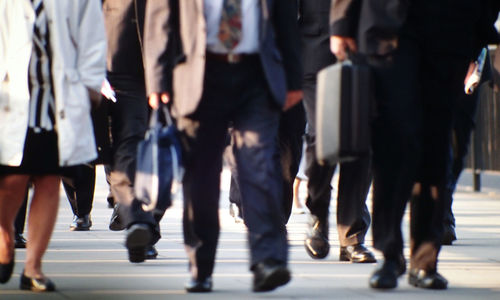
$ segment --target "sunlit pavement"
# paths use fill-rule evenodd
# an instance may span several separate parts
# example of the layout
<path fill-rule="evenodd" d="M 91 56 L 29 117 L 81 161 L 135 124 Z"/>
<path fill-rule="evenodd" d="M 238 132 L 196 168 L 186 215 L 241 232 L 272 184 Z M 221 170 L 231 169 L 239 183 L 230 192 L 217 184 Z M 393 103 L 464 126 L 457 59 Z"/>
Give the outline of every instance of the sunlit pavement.
<path fill-rule="evenodd" d="M 454 210 L 457 221 L 457 231 L 458 239 L 453 246 L 443 246 L 440 256 L 439 270 L 449 281 L 449 290 L 435 291 L 416 289 L 408 284 L 406 275 L 401 277 L 398 288 L 390 291 L 376 291 L 368 288 L 368 279 L 376 264 L 354 264 L 338 261 L 339 245 L 337 239 L 335 219 L 336 202 L 332 200 L 330 224 L 331 253 L 325 260 L 311 260 L 304 250 L 303 241 L 307 218 L 305 214 L 292 216 L 288 225 L 290 245 L 290 265 L 293 275 L 292 281 L 288 285 L 268 293 L 251 293 L 252 276 L 248 269 L 248 254 L 244 224 L 236 224 L 229 215 L 228 202 L 229 175 L 225 170 L 223 174 L 220 208 L 221 229 L 214 280 L 214 291 L 209 294 L 186 294 L 182 286 L 188 278 L 187 261 L 182 242 L 181 216 L 182 200 L 178 194 L 173 205 L 166 213 L 161 223 L 162 238 L 157 245 L 159 255 L 157 259 L 138 264 L 128 263 L 126 250 L 123 245 L 124 232 L 113 232 L 107 229 L 112 210 L 107 208 L 106 197 L 108 191 L 103 169 L 98 167 L 95 199 L 92 214 L 93 227 L 87 232 L 69 232 L 72 214 L 64 194 L 61 189 L 61 204 L 57 225 L 49 248 L 44 258 L 44 271 L 57 284 L 57 292 L 49 294 L 37 294 L 19 290 L 19 276 L 22 271 L 25 257 L 25 250 L 17 250 L 14 274 L 8 283 L 0 286 L 0 299 L 206 299 L 418 299 L 500 299 L 500 175 L 489 174 L 492 183 L 479 193 L 472 192 L 469 173 L 464 176 L 455 198 Z M 404 226 L 406 242 L 408 240 L 408 224 L 406 216 Z M 305 198 L 306 188 L 304 183 L 301 189 L 301 200 Z M 367 245 L 371 247 L 371 232 L 367 237 Z M 408 242 L 405 253 L 408 257 Z"/>

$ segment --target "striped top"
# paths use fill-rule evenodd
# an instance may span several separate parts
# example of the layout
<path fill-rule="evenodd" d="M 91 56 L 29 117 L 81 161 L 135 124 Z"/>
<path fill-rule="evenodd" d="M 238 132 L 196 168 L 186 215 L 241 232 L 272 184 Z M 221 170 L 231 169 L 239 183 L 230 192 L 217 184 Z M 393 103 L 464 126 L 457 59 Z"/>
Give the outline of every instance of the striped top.
<path fill-rule="evenodd" d="M 49 43 L 50 39 L 47 16 L 44 9 L 43 0 L 31 0 L 35 13 L 35 18 L 33 40 L 33 47 L 29 67 L 29 86 L 30 96 L 29 119 L 29 126 L 36 132 L 43 130 L 49 131 L 54 130 L 55 120 L 55 102 L 53 90 L 51 63 L 52 55 Z"/>

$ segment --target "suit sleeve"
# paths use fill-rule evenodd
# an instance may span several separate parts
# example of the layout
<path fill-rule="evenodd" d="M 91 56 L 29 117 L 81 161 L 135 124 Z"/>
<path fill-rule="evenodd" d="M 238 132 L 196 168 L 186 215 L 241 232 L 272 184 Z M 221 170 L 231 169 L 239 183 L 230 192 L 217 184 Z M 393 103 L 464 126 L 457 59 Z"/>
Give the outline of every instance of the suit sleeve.
<path fill-rule="evenodd" d="M 99 91 L 105 77 L 106 63 L 106 41 L 104 21 L 100 2 L 96 1 L 88 0 L 82 3 L 80 13 L 78 43 L 78 71 L 81 77 L 82 83 L 87 87 L 95 91 Z"/>
<path fill-rule="evenodd" d="M 303 69 L 300 52 L 300 38 L 297 21 L 298 14 L 297 9 L 297 2 L 288 0 L 276 0 L 274 10 L 274 24 L 276 32 L 276 42 L 283 57 L 283 61 L 285 70 L 288 90 L 300 90 L 302 86 Z"/>
<path fill-rule="evenodd" d="M 153 1 L 148 1 L 146 6 L 144 32 L 144 52 L 145 78 L 147 95 L 154 93 L 171 92 L 172 67 L 171 58 L 168 54 L 168 43 L 169 45 L 172 29 L 172 15 L 173 13 L 171 0 L 155 0 Z"/>
<path fill-rule="evenodd" d="M 497 31 L 494 26 L 499 14 L 500 10 L 500 1 L 496 0 L 483 0 L 481 10 L 482 8 L 478 29 L 479 29 L 476 47 L 475 51 L 478 55 L 481 49 L 489 44 L 498 44 L 500 40 L 499 35 Z"/>
<path fill-rule="evenodd" d="M 358 26 L 360 12 L 361 8 L 362 0 L 331 0 L 330 17 L 330 34 L 333 35 L 348 37 L 356 37 Z"/>

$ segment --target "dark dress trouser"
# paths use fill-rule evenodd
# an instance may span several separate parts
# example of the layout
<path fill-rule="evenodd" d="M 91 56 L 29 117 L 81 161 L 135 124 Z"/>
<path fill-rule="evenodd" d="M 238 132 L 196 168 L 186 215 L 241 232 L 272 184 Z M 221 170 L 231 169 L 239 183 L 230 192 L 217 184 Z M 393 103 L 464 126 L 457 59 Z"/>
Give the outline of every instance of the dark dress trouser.
<path fill-rule="evenodd" d="M 185 147 L 186 171 L 183 182 L 184 202 L 184 213 L 183 220 L 184 238 L 193 277 L 201 279 L 211 276 L 214 266 L 217 243 L 220 229 L 218 213 L 220 190 L 220 175 L 222 168 L 222 155 L 225 147 L 228 124 L 232 122 L 234 143 L 233 150 L 237 167 L 239 185 L 241 193 L 245 224 L 247 224 L 251 258 L 250 266 L 264 260 L 271 259 L 286 264 L 288 245 L 282 202 L 282 181 L 280 173 L 277 138 L 280 110 L 271 99 L 258 56 L 235 64 L 229 64 L 207 59 L 205 74 L 204 91 L 199 105 L 195 113 L 187 117 L 178 119 L 178 124 Z"/>
<path fill-rule="evenodd" d="M 303 104 L 299 103 L 285 112 L 281 115 L 278 133 L 278 141 L 283 180 L 283 203 L 285 218 L 288 222 L 292 211 L 293 199 L 293 184 L 297 174 L 302 156 L 302 148 L 304 131 L 306 123 L 305 113 Z M 237 181 L 237 172 L 232 152 L 229 148 L 224 154 L 226 162 L 229 163 L 231 171 L 231 179 L 229 197 L 230 202 L 236 204 L 241 210 L 241 199 L 239 187 Z"/>
<path fill-rule="evenodd" d="M 83 217 L 91 213 L 94 196 L 96 174 L 95 173 L 95 165 L 79 165 L 65 168 L 62 178 L 62 183 L 74 215 L 78 217 Z"/>
<path fill-rule="evenodd" d="M 160 238 L 159 222 L 164 212 L 157 216 L 153 216 L 152 212 L 146 212 L 142 209 L 142 205 L 135 197 L 133 191 L 133 185 L 135 177 L 137 146 L 140 141 L 143 140 L 147 127 L 148 121 L 148 106 L 144 84 L 140 79 L 110 76 L 109 81 L 115 90 L 118 101 L 109 105 L 109 112 L 111 120 L 112 150 L 110 167 L 111 171 L 109 176 L 110 188 L 114 198 L 115 203 L 121 204 L 118 212 L 122 221 L 128 227 L 135 223 L 140 223 L 149 224 L 153 230 L 153 239 L 150 243 L 155 244 Z"/>
<path fill-rule="evenodd" d="M 464 93 L 460 95 L 457 101 L 457 107 L 454 114 L 452 137 L 452 144 L 449 153 L 449 167 L 447 176 L 448 180 L 446 190 L 445 197 L 444 226 L 455 226 L 455 218 L 452 210 L 453 196 L 459 177 L 466 164 L 466 159 L 471 141 L 471 134 L 475 127 L 477 111 L 480 98 L 480 91 L 479 86 L 472 95 L 468 95 Z M 487 57 L 480 83 L 480 85 L 490 81 L 492 77 L 489 57 Z"/>
<path fill-rule="evenodd" d="M 454 106 L 459 94 L 463 89 L 463 79 L 468 63 L 466 57 L 454 56 L 424 47 L 424 41 L 415 36 L 403 33 L 400 38 L 399 47 L 394 56 L 394 63 L 389 67 L 374 66 L 377 106 L 377 117 L 373 125 L 373 159 L 374 181 L 373 210 L 373 235 L 375 248 L 382 251 L 386 258 L 395 259 L 403 253 L 403 242 L 401 230 L 401 223 L 407 202 L 411 198 L 411 266 L 429 271 L 436 270 L 437 261 L 441 240 L 444 204 L 443 197 L 445 185 Z M 438 197 L 433 199 L 431 186 L 437 187 Z M 412 190 L 414 182 L 420 183 L 420 189 Z"/>

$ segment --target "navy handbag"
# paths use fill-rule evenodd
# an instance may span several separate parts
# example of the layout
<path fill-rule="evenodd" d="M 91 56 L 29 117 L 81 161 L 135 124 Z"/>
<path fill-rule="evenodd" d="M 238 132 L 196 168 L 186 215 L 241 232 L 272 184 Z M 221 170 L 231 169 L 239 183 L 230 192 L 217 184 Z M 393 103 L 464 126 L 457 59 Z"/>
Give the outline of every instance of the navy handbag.
<path fill-rule="evenodd" d="M 167 106 L 162 104 L 159 109 L 152 110 L 149 126 L 144 139 L 138 145 L 134 190 L 136 198 L 142 202 L 143 209 L 146 211 L 158 210 L 163 211 L 170 207 L 172 203 L 171 189 L 173 180 L 182 181 L 183 171 L 181 146 L 177 136 L 177 130 L 169 113 Z M 161 122 L 162 113 L 165 123 Z"/>

